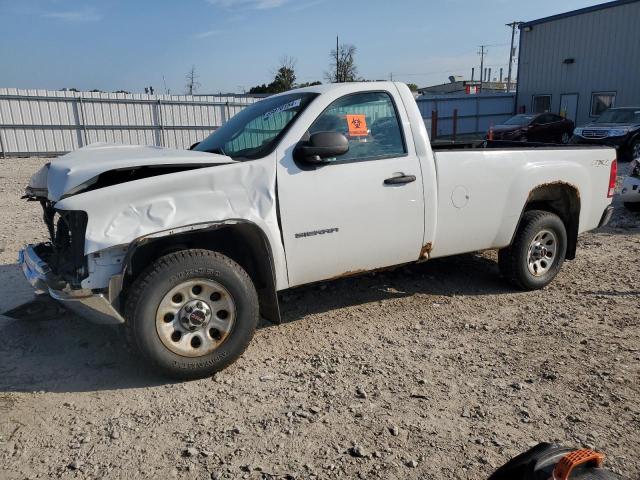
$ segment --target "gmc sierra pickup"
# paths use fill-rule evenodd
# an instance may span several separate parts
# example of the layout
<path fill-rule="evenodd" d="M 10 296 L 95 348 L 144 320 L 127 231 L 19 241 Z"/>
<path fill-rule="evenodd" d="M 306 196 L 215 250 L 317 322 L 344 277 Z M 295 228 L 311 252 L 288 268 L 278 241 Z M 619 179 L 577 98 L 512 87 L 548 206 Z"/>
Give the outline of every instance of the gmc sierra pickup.
<path fill-rule="evenodd" d="M 20 253 L 20 263 L 30 284 L 96 322 L 124 324 L 132 346 L 166 376 L 197 379 L 226 367 L 243 353 L 254 333 L 260 315 L 277 323 L 280 317 L 277 292 L 292 287 L 391 266 L 486 249 L 499 249 L 500 274 L 521 290 L 541 289 L 555 277 L 565 260 L 575 257 L 578 234 L 608 222 L 616 177 L 615 150 L 604 147 L 473 148 L 433 150 L 416 102 L 408 88 L 401 83 L 374 82 L 326 85 L 289 91 L 249 106 L 190 150 L 96 144 L 57 158 L 34 175 L 26 191 L 26 198 L 41 202 L 51 242 L 26 246 Z"/>

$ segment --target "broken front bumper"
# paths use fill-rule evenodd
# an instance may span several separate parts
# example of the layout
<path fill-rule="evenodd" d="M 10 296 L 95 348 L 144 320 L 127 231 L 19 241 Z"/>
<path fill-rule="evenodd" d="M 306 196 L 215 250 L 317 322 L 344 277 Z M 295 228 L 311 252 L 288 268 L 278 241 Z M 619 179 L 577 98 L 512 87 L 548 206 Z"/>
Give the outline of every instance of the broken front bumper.
<path fill-rule="evenodd" d="M 48 293 L 51 297 L 60 302 L 66 307 L 92 322 L 103 324 L 119 324 L 124 323 L 124 319 L 103 293 L 96 293 L 90 289 L 73 289 L 56 275 L 48 264 L 38 255 L 37 250 L 40 245 L 28 245 L 19 252 L 18 262 L 27 280 L 38 293 Z"/>

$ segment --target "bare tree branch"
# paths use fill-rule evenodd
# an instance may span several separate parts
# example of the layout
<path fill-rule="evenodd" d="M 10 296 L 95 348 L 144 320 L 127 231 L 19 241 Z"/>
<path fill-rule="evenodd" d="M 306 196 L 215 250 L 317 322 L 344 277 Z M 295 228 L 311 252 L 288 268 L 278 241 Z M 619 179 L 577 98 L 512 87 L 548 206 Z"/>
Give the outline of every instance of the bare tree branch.
<path fill-rule="evenodd" d="M 338 49 L 338 53 L 334 48 L 330 53 L 331 62 L 329 71 L 325 73 L 325 78 L 330 82 L 334 83 L 353 82 L 359 80 L 357 67 L 355 64 L 355 55 L 357 50 L 354 45 L 346 44 L 341 44 Z"/>
<path fill-rule="evenodd" d="M 193 95 L 201 85 L 197 80 L 200 77 L 196 73 L 195 65 L 193 65 L 189 72 L 186 75 L 187 82 L 186 86 L 186 90 L 188 95 Z"/>

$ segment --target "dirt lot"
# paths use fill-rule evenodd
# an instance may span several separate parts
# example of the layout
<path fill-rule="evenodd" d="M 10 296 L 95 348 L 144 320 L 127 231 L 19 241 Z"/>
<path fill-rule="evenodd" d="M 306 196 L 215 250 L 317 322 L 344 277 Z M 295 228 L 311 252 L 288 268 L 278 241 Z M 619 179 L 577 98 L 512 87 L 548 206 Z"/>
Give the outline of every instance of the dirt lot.
<path fill-rule="evenodd" d="M 263 323 L 247 352 L 234 366 L 211 379 L 172 384 L 153 374 L 128 353 L 117 330 L 88 324 L 71 314 L 49 308 L 32 319 L 0 321 L 0 477 L 12 479 L 57 477 L 70 478 L 393 478 L 481 479 L 512 456 L 542 440 L 595 447 L 607 453 L 610 465 L 630 478 L 640 478 L 640 216 L 632 216 L 618 205 L 610 227 L 581 236 L 577 260 L 566 264 L 557 280 L 543 291 L 521 294 L 499 280 L 494 252 L 433 261 L 410 268 L 296 289 L 283 295 L 283 325 Z M 19 200 L 23 187 L 42 159 L 0 160 L 0 250 L 0 312 L 29 299 L 31 293 L 14 263 L 20 244 L 45 237 L 38 204 Z"/>

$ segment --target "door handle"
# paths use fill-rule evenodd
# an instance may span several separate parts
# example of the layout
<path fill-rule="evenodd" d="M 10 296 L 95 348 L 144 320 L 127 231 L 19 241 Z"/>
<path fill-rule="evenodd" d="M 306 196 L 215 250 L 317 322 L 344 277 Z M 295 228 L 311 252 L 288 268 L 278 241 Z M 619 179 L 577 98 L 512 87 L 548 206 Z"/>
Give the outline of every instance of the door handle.
<path fill-rule="evenodd" d="M 400 175 L 402 176 L 398 176 L 385 179 L 384 182 L 385 185 L 394 185 L 407 184 L 416 181 L 416 176 L 414 175 Z"/>

